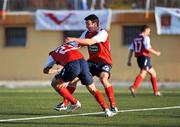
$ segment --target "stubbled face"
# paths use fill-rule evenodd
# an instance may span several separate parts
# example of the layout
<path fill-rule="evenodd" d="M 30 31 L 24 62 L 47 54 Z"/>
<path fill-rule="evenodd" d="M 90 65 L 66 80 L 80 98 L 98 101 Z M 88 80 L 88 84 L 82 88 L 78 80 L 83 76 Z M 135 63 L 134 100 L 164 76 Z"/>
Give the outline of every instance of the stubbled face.
<path fill-rule="evenodd" d="M 88 20 L 84 23 L 86 23 L 86 27 L 90 32 L 94 32 L 97 31 L 98 27 L 96 22 L 92 22 L 91 20 Z"/>
<path fill-rule="evenodd" d="M 150 28 L 146 28 L 144 32 L 144 34 L 148 36 L 149 34 L 150 36 L 151 29 Z"/>

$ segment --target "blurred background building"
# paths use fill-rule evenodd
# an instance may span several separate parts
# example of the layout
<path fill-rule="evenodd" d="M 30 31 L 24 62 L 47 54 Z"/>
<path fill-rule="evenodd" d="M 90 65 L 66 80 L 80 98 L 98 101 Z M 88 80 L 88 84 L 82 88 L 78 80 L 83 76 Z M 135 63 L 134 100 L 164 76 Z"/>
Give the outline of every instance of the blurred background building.
<path fill-rule="evenodd" d="M 147 24 L 151 26 L 152 30 L 150 37 L 152 46 L 161 51 L 162 55 L 159 57 L 152 57 L 153 61 L 153 65 L 156 69 L 160 81 L 180 81 L 180 35 L 157 35 L 157 31 L 156 26 L 154 10 L 156 6 L 176 8 L 180 8 L 180 0 L 0 0 L 0 12 L 1 16 L 0 23 L 0 56 L 1 60 L 0 65 L 0 80 L 48 80 L 49 76 L 44 75 L 42 72 L 43 67 L 48 55 L 48 52 L 63 42 L 65 37 L 70 36 L 79 37 L 82 31 L 37 31 L 35 28 L 35 12 L 39 9 L 62 10 L 88 10 L 90 11 L 98 9 L 112 9 L 111 27 L 109 31 L 110 34 L 111 48 L 113 60 L 112 80 L 125 81 L 130 81 L 134 79 L 139 70 L 136 66 L 136 60 L 133 59 L 133 67 L 130 68 L 126 66 L 128 51 L 128 47 L 132 40 L 140 30 L 140 28 L 143 24 Z M 88 57 L 86 49 L 80 49 L 86 57 Z"/>

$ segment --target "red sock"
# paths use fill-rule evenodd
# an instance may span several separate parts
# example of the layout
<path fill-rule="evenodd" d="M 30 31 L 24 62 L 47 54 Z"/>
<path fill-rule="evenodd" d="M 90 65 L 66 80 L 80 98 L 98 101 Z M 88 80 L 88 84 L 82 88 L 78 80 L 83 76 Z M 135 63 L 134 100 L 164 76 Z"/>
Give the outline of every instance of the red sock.
<path fill-rule="evenodd" d="M 73 94 L 76 89 L 76 87 L 72 87 L 68 85 L 67 87 L 66 87 L 68 91 L 72 94 Z M 69 103 L 68 99 L 67 100 L 65 97 L 63 102 L 66 107 Z"/>
<path fill-rule="evenodd" d="M 67 87 L 60 87 L 59 90 L 59 94 L 61 95 L 73 104 L 76 104 L 77 103 L 77 99 L 74 97 L 72 95 L 66 88 Z"/>
<path fill-rule="evenodd" d="M 134 90 L 138 90 L 137 89 L 142 81 L 142 77 L 139 75 L 138 75 L 135 80 L 133 86 Z"/>
<path fill-rule="evenodd" d="M 110 86 L 106 88 L 105 87 L 105 91 L 108 97 L 110 104 L 111 107 L 116 107 L 115 103 L 114 92 L 112 85 Z"/>
<path fill-rule="evenodd" d="M 157 82 L 157 78 L 155 77 L 151 77 L 151 82 L 153 87 L 154 93 L 158 92 Z"/>
<path fill-rule="evenodd" d="M 108 108 L 108 107 L 102 94 L 99 90 L 97 90 L 94 95 L 95 98 L 102 108 L 104 110 Z"/>

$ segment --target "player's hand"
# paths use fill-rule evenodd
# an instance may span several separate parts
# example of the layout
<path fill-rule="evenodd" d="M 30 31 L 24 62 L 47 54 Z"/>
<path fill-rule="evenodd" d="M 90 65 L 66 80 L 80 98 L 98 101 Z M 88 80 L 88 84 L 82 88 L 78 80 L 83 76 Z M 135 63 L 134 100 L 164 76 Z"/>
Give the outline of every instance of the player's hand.
<path fill-rule="evenodd" d="M 74 41 L 73 38 L 69 37 L 68 36 L 65 40 L 66 43 L 73 41 Z"/>
<path fill-rule="evenodd" d="M 129 60 L 127 63 L 128 66 L 132 66 L 131 62 Z"/>
<path fill-rule="evenodd" d="M 161 55 L 161 52 L 157 51 L 156 55 L 159 56 Z"/>
<path fill-rule="evenodd" d="M 57 71 L 58 74 L 62 69 L 64 67 L 60 67 L 56 69 Z"/>

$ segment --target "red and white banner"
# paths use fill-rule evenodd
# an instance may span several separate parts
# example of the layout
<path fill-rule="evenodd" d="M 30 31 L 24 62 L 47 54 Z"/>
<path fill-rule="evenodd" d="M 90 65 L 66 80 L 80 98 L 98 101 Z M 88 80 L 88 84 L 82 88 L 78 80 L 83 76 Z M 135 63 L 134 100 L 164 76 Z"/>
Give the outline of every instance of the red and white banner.
<path fill-rule="evenodd" d="M 169 8 L 159 7 L 155 7 L 155 18 L 156 20 L 157 34 L 161 35 L 159 34 L 180 34 L 180 8 Z"/>
<path fill-rule="evenodd" d="M 84 11 L 79 10 L 65 11 L 59 11 L 41 10 L 37 10 L 35 14 L 36 18 L 36 30 L 55 30 L 53 31 L 60 30 L 69 30 L 67 31 L 74 30 L 85 30 L 86 28 L 84 18 L 89 15 L 92 14 L 93 14 L 97 15 L 100 21 L 100 26 L 103 28 L 108 30 L 110 28 L 111 18 L 111 11 L 109 10 L 97 10 L 93 11 L 87 10 L 88 11 L 82 10 Z"/>

